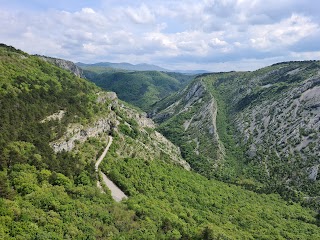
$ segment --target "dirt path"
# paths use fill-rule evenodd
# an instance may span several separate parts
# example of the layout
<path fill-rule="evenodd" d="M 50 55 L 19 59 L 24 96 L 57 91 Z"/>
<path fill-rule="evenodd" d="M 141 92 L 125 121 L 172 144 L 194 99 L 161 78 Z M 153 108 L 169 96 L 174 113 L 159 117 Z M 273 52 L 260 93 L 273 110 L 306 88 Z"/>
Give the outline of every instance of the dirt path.
<path fill-rule="evenodd" d="M 122 190 L 118 188 L 104 173 L 100 171 L 101 172 L 104 184 L 110 189 L 112 198 L 117 202 L 119 202 L 124 199 L 127 199 L 127 197 Z M 95 165 L 95 169 L 98 174 L 99 172 L 99 166 L 102 161 L 106 155 L 111 145 L 113 140 L 112 136 L 109 136 L 109 140 L 107 145 L 105 149 L 97 161 Z M 100 181 L 98 179 L 97 184 L 98 188 L 100 188 L 103 192 L 102 187 Z"/>

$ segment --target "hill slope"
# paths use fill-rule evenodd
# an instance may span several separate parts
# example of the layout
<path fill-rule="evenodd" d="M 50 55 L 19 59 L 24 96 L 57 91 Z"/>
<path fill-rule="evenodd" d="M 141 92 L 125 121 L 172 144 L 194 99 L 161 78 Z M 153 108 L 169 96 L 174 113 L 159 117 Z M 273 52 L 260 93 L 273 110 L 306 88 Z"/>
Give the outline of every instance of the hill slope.
<path fill-rule="evenodd" d="M 188 166 L 181 157 L 179 149 L 155 130 L 153 122 L 145 117 L 142 113 L 132 109 L 118 99 L 114 93 L 105 92 L 90 83 L 40 59 L 13 48 L 0 45 L 0 100 L 1 104 L 0 181 L 0 239 L 240 239 L 268 239 L 272 238 L 283 239 L 297 238 L 304 239 L 319 239 L 319 215 L 297 204 L 285 202 L 277 195 L 259 194 L 217 181 L 207 179 L 189 170 Z M 101 163 L 103 171 L 128 195 L 129 199 L 120 203 L 114 203 L 107 189 L 105 195 L 96 187 L 95 161 L 106 146 L 105 140 L 109 134 L 113 135 L 113 142 L 105 160 Z"/>
<path fill-rule="evenodd" d="M 104 89 L 116 92 L 119 98 L 136 106 L 137 106 L 145 111 L 149 110 L 151 105 L 163 98 L 185 86 L 194 76 L 175 73 L 167 73 L 154 71 L 132 72 L 107 72 L 100 74 L 96 74 L 92 72 L 85 71 L 85 77 Z"/>
<path fill-rule="evenodd" d="M 238 179 L 243 175 L 247 178 L 253 177 L 263 183 L 267 183 L 271 191 L 287 192 L 288 188 L 282 188 L 286 185 L 303 191 L 316 197 L 320 193 L 318 171 L 319 167 L 320 101 L 320 66 L 319 62 L 311 61 L 309 62 L 292 62 L 278 64 L 252 72 L 237 72 L 208 74 L 199 77 L 182 91 L 159 102 L 155 107 L 152 114 L 154 119 L 161 124 L 160 129 L 163 133 L 182 148 L 183 155 L 188 159 L 192 166 L 207 176 L 217 176 L 225 180 Z"/>

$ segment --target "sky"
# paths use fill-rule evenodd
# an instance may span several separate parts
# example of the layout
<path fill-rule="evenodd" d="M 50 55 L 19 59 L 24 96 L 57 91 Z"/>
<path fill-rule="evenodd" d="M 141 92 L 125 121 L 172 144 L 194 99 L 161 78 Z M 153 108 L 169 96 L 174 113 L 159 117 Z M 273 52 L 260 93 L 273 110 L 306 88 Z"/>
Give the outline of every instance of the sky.
<path fill-rule="evenodd" d="M 92 63 L 99 62 L 128 62 L 133 64 L 144 63 L 154 64 L 172 70 L 192 70 L 201 69 L 211 71 L 253 70 L 278 62 L 297 60 L 320 60 L 320 1 L 314 0 L 147 0 L 54 0 L 0 0 L 0 42 L 13 46 L 31 54 L 38 54 L 70 60 L 76 62 Z"/>

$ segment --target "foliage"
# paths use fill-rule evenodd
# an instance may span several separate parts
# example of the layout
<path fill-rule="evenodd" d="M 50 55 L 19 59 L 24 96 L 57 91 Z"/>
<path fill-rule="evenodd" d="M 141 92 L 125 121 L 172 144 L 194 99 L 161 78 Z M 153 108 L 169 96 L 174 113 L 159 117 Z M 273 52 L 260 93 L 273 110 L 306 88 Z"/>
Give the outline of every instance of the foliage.
<path fill-rule="evenodd" d="M 142 151 L 152 152 L 157 147 L 156 142 L 149 142 L 152 134 L 156 135 L 151 127 L 142 131 L 137 122 L 116 109 L 110 110 L 105 103 L 97 103 L 96 94 L 100 89 L 90 83 L 39 59 L 8 46 L 0 45 L 0 52 L 0 180 L 0 239 L 295 239 L 319 239 L 319 216 L 295 203 L 285 201 L 275 194 L 258 194 L 233 185 L 207 179 L 196 173 L 187 171 L 176 165 L 166 161 L 171 153 L 161 152 L 158 160 Z M 103 195 L 96 186 L 96 175 L 93 161 L 103 150 L 105 144 L 97 138 L 90 138 L 84 143 L 77 142 L 73 152 L 54 153 L 48 143 L 61 137 L 70 123 L 88 123 L 104 111 L 112 111 L 119 122 L 119 131 L 113 131 L 114 139 L 103 165 L 103 170 L 129 195 L 129 199 L 120 203 L 115 203 L 108 192 Z M 60 110 L 65 110 L 65 115 L 60 119 L 50 120 L 46 118 Z M 144 146 L 138 149 L 139 158 L 135 159 L 131 150 L 137 146 Z M 245 179 L 241 183 L 251 187 L 253 183 Z M 184 150 L 183 154 L 187 157 L 190 152 Z M 133 157 L 123 157 L 129 154 Z"/>
<path fill-rule="evenodd" d="M 47 170 L 45 172 L 50 174 L 49 182 L 41 177 L 42 173 L 37 171 L 34 167 L 27 164 L 19 165 L 15 164 L 11 170 L 8 177 L 13 181 L 13 186 L 22 196 L 11 200 L 0 198 L 0 239 L 7 239 L 107 239 L 134 236 L 136 229 L 140 228 L 140 223 L 134 220 L 134 212 L 127 209 L 125 206 L 116 204 L 105 194 L 101 194 L 96 187 L 80 185 L 75 187 L 65 175 Z M 54 179 L 54 185 L 50 184 L 50 179 Z"/>
<path fill-rule="evenodd" d="M 149 161 L 130 158 L 122 159 L 113 156 L 104 164 L 105 171 L 109 171 L 109 176 L 130 195 L 127 201 L 128 207 L 136 212 L 138 219 L 153 222 L 156 239 L 168 238 L 185 239 L 286 239 L 290 238 L 299 239 L 318 239 L 320 233 L 315 214 L 308 210 L 302 208 L 299 204 L 286 202 L 279 196 L 275 194 L 260 194 L 245 190 L 239 187 L 214 180 L 208 180 L 201 175 L 186 171 L 179 167 L 160 161 Z"/>
<path fill-rule="evenodd" d="M 77 161 L 66 154 L 56 156 L 49 145 L 49 142 L 61 137 L 66 128 L 69 123 L 83 121 L 87 121 L 102 108 L 95 101 L 97 89 L 94 85 L 46 62 L 36 57 L 27 55 L 18 50 L 13 50 L 9 47 L 2 46 L 0 49 L 0 100 L 1 104 L 0 113 L 0 154 L 0 169 L 10 168 L 17 163 L 28 163 L 41 168 L 47 167 L 59 172 L 66 172 L 67 168 L 62 165 L 70 159 Z M 60 110 L 67 112 L 61 120 L 57 120 L 45 121 L 44 118 Z"/>
<path fill-rule="evenodd" d="M 168 95 L 178 90 L 189 82 L 193 77 L 193 76 L 176 73 L 177 74 L 171 74 L 163 72 L 151 71 L 129 72 L 124 71 L 112 72 L 107 72 L 99 74 L 95 74 L 91 72 L 86 71 L 85 74 L 87 78 L 102 88 L 116 92 L 120 99 L 139 107 L 145 111 L 149 110 L 151 105 Z"/>
<path fill-rule="evenodd" d="M 185 159 L 190 163 L 194 170 L 209 178 L 214 178 L 233 183 L 240 184 L 256 191 L 265 193 L 276 192 L 280 194 L 286 199 L 297 201 L 302 201 L 302 192 L 312 196 L 318 196 L 319 180 L 308 181 L 307 171 L 312 166 L 317 165 L 317 133 L 307 123 L 307 113 L 303 113 L 305 119 L 299 118 L 299 110 L 296 118 L 291 117 L 290 121 L 282 120 L 283 130 L 278 132 L 278 140 L 274 139 L 279 125 L 273 124 L 266 124 L 266 116 L 274 117 L 275 121 L 279 118 L 281 113 L 286 112 L 291 115 L 292 109 L 271 108 L 267 111 L 265 106 L 271 106 L 279 102 L 289 101 L 289 106 L 295 106 L 292 98 L 300 97 L 302 89 L 315 86 L 319 83 L 318 74 L 320 67 L 319 61 L 304 61 L 302 62 L 290 62 L 274 65 L 251 72 L 235 72 L 204 74 L 198 77 L 183 91 L 171 95 L 154 104 L 152 112 L 155 120 L 160 123 L 158 130 L 180 147 Z M 216 128 L 219 136 L 219 140 L 225 149 L 225 153 L 222 160 L 216 155 L 219 149 L 203 129 L 209 130 L 207 122 L 213 120 L 208 118 L 199 120 L 199 116 L 205 114 L 205 106 L 211 99 L 215 100 L 217 107 Z M 191 88 L 200 84 L 206 89 L 195 105 L 184 102 L 192 93 Z M 313 141 L 309 145 L 297 152 L 278 154 L 288 145 L 293 144 L 297 145 L 303 138 Z M 300 139 L 292 139 L 285 127 L 299 120 L 300 124 L 298 128 Z M 190 130 L 184 127 L 187 122 L 200 127 Z M 315 108 L 319 105 L 315 103 L 313 108 L 309 107 L 309 114 L 317 115 Z M 287 135 L 288 143 L 278 143 L 283 135 Z M 263 133 L 265 137 L 264 141 L 259 138 Z M 257 149 L 251 149 L 252 142 Z M 298 109 L 305 107 L 302 102 Z M 254 157 L 249 155 L 254 150 Z M 307 80 L 310 84 L 306 85 Z"/>

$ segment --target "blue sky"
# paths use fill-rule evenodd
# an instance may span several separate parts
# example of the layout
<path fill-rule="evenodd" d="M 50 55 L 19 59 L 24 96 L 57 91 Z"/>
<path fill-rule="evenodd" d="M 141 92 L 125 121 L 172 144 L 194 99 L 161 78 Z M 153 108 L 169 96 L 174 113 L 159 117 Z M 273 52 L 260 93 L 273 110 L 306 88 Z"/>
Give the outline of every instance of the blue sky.
<path fill-rule="evenodd" d="M 0 42 L 19 48 L 29 53 L 46 55 L 70 60 L 77 62 L 93 63 L 103 61 L 115 62 L 146 63 L 155 64 L 168 69 L 203 69 L 211 71 L 252 70 L 281 61 L 320 59 L 320 2 L 313 0 L 173 0 L 132 1 L 124 0 L 14 0 L 7 1 L 0 0 L 0 19 L 2 27 L 0 31 Z"/>

